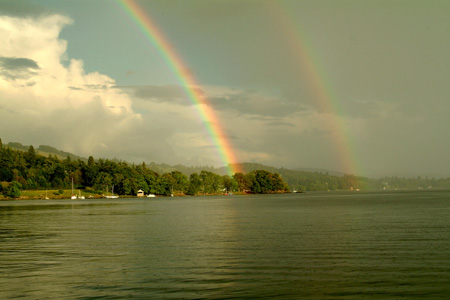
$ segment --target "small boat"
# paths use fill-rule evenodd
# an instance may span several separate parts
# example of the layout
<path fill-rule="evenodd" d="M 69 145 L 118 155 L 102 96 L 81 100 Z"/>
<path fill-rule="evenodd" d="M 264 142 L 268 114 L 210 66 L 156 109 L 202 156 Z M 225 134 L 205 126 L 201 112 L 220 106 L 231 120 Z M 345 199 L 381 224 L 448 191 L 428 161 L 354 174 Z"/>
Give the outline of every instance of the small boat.
<path fill-rule="evenodd" d="M 103 197 L 110 199 L 115 199 L 120 197 L 115 195 L 114 194 L 114 185 L 112 185 L 112 191 L 111 195 L 107 195 Z"/>
<path fill-rule="evenodd" d="M 46 192 L 45 200 L 49 200 L 49 197 L 47 195 L 47 189 Z"/>
<path fill-rule="evenodd" d="M 78 199 L 86 199 L 84 198 L 86 197 L 81 195 L 81 191 L 79 191 Z"/>
<path fill-rule="evenodd" d="M 76 195 L 74 194 L 73 183 L 73 176 L 72 179 L 72 193 L 71 198 L 72 200 L 77 199 Z"/>
<path fill-rule="evenodd" d="M 148 194 L 147 197 L 156 197 L 155 194 Z"/>

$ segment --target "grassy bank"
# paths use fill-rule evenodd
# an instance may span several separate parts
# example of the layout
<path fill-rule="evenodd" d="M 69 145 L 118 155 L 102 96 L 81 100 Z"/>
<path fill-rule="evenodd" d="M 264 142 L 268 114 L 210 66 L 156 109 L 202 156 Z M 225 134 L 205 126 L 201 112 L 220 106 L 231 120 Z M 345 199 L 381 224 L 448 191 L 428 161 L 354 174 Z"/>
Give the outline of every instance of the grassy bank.
<path fill-rule="evenodd" d="M 28 200 L 45 200 L 46 198 L 51 199 L 70 199 L 72 195 L 72 189 L 50 189 L 48 190 L 21 190 L 21 196 L 17 198 L 9 198 L 4 195 L 0 195 L 0 200 L 11 200 L 15 199 Z M 98 198 L 102 198 L 105 193 L 101 191 L 96 191 L 90 188 L 86 188 L 88 189 L 74 191 L 76 196 L 83 196 L 87 199 Z M 225 195 L 222 193 L 199 193 L 195 195 L 187 195 L 183 193 L 174 193 L 174 197 L 195 196 L 210 196 Z M 136 195 L 121 195 L 120 198 L 130 198 L 137 197 Z M 245 192 L 234 192 L 233 195 L 249 195 L 249 193 Z M 171 197 L 167 196 L 157 195 L 157 197 Z M 277 192 L 280 193 L 286 193 L 284 192 Z"/>
<path fill-rule="evenodd" d="M 47 198 L 50 199 L 70 199 L 72 195 L 72 189 L 50 189 L 48 190 L 21 190 L 21 196 L 14 199 L 28 199 L 32 200 L 33 199 L 37 200 L 41 199 L 42 200 Z M 100 198 L 103 194 L 100 192 L 88 189 L 84 190 L 78 190 L 74 191 L 75 195 L 79 196 L 83 196 L 87 199 L 88 198 Z M 0 199 L 6 200 L 7 199 L 13 199 L 7 197 L 3 195 Z"/>

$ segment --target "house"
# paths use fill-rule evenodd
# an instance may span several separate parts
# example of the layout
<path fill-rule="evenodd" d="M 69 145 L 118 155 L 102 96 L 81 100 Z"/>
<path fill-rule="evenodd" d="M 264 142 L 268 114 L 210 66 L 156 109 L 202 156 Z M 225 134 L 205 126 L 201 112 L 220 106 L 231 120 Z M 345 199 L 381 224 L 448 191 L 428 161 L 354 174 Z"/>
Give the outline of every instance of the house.
<path fill-rule="evenodd" d="M 137 192 L 137 197 L 143 197 L 144 195 L 144 191 L 140 190 Z"/>

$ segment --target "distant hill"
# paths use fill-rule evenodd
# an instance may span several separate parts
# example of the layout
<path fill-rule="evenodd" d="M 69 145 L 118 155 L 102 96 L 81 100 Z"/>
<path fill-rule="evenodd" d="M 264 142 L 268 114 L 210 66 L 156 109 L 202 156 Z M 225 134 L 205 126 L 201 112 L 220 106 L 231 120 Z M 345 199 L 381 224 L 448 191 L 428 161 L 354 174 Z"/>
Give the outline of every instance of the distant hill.
<path fill-rule="evenodd" d="M 72 160 L 77 160 L 79 159 L 83 161 L 87 162 L 87 159 L 76 155 L 75 154 L 56 149 L 56 148 L 49 146 L 45 145 L 41 145 L 37 148 L 35 148 L 36 153 L 47 157 L 51 154 L 52 155 L 56 155 L 59 159 L 63 160 L 67 158 L 68 156 Z M 12 149 L 15 149 L 21 151 L 28 151 L 30 147 L 30 145 L 22 145 L 21 143 L 15 142 L 9 142 L 6 146 Z"/>
<path fill-rule="evenodd" d="M 244 174 L 259 170 L 265 170 L 272 173 L 278 173 L 286 182 L 289 186 L 294 187 L 299 186 L 302 181 L 306 178 L 315 178 L 323 176 L 341 176 L 344 174 L 321 169 L 294 169 L 278 168 L 256 163 L 240 163 L 239 168 Z M 146 166 L 159 174 L 170 173 L 168 172 L 178 171 L 188 176 L 194 173 L 199 173 L 204 170 L 205 171 L 211 172 L 222 176 L 228 174 L 228 167 L 222 167 L 218 168 L 211 166 L 185 166 L 180 164 L 176 165 L 172 165 L 161 163 L 151 162 L 146 164 Z M 59 158 L 58 159 L 63 160 L 68 157 L 72 160 L 79 160 L 87 162 L 86 158 L 78 156 L 72 153 L 57 149 L 51 146 L 45 145 L 41 145 L 35 149 L 36 153 L 47 157 L 51 154 Z M 24 145 L 18 142 L 9 142 L 6 146 L 16 150 L 25 151 L 29 150 L 30 145 Z M 123 161 L 116 158 L 109 160 L 116 162 Z M 136 164 L 140 164 L 143 162 L 131 162 Z M 124 161 L 129 164 L 132 163 Z"/>
<path fill-rule="evenodd" d="M 260 170 L 265 170 L 269 172 L 275 173 L 279 173 L 281 176 L 280 171 L 284 170 L 282 169 L 260 164 L 258 163 L 241 163 L 237 165 L 239 165 L 239 169 L 241 169 L 243 173 L 249 173 L 253 171 Z M 225 174 L 227 173 L 227 168 L 223 167 L 219 169 Z"/>
<path fill-rule="evenodd" d="M 273 167 L 256 163 L 240 163 L 239 168 L 245 174 L 258 170 L 264 170 L 273 173 L 278 173 L 288 185 L 292 189 L 307 191 L 322 190 L 374 189 L 390 188 L 414 188 L 431 186 L 445 188 L 450 187 L 450 177 L 440 180 L 416 177 L 412 178 L 385 177 L 376 179 L 345 174 L 324 169 L 302 168 L 290 169 Z M 199 173 L 204 170 L 222 176 L 228 174 L 229 167 L 197 166 L 172 165 L 161 163 L 152 162 L 146 163 L 146 167 L 159 174 L 163 174 L 178 171 L 189 177 L 192 173 Z M 80 160 L 87 163 L 87 159 L 65 151 L 59 150 L 53 147 L 45 145 L 40 145 L 37 149 L 35 148 L 36 153 L 47 157 L 51 154 L 61 160 L 65 160 L 68 156 L 72 160 Z M 15 142 L 11 142 L 4 146 L 21 151 L 28 151 L 30 146 Z M 128 162 L 115 158 L 109 160 L 115 162 L 124 162 L 128 164 L 142 164 L 142 162 Z M 101 159 L 94 156 L 95 160 Z M 231 166 L 235 169 L 238 166 Z"/>
<path fill-rule="evenodd" d="M 345 174 L 346 173 L 330 170 L 326 169 L 308 168 L 295 168 L 294 171 L 311 172 L 316 173 L 320 173 L 327 174 L 335 176 L 344 176 Z"/>
<path fill-rule="evenodd" d="M 188 176 L 191 174 L 196 173 L 200 173 L 202 170 L 214 173 L 219 175 L 223 175 L 227 174 L 227 171 L 225 167 L 220 168 L 216 168 L 212 166 L 190 166 L 190 167 L 179 164 L 177 165 L 159 164 L 154 162 L 150 162 L 152 163 L 146 164 L 147 167 L 156 172 L 160 174 L 169 173 L 169 172 L 178 171 Z"/>

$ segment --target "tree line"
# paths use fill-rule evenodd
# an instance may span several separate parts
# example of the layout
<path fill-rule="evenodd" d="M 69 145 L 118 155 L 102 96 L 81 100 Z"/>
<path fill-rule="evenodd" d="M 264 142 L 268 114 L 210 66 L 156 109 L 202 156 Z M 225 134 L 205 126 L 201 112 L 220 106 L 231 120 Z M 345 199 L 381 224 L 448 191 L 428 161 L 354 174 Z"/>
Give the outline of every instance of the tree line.
<path fill-rule="evenodd" d="M 377 178 L 369 178 L 350 174 L 334 175 L 324 172 L 318 172 L 294 170 L 290 169 L 269 167 L 254 163 L 245 163 L 240 165 L 241 169 L 248 173 L 260 169 L 264 169 L 270 172 L 275 172 L 279 174 L 291 189 L 295 189 L 303 192 L 310 191 L 317 191 L 362 190 L 375 190 L 416 189 L 422 189 L 435 188 L 446 189 L 450 188 L 450 177 L 442 178 L 432 178 L 425 176 L 410 177 L 388 176 Z"/>
<path fill-rule="evenodd" d="M 406 178 L 394 176 L 375 179 L 352 175 L 332 175 L 325 172 L 313 172 L 271 167 L 253 163 L 243 163 L 238 166 L 244 173 L 237 173 L 232 176 L 225 175 L 225 167 L 217 169 L 212 167 L 193 167 L 161 165 L 152 162 L 148 166 L 144 163 L 137 165 L 128 163 L 115 159 L 111 160 L 103 159 L 94 160 L 92 156 L 87 159 L 81 158 L 67 152 L 57 150 L 49 146 L 39 146 L 39 152 L 43 149 L 58 154 L 38 155 L 33 146 L 24 146 L 18 143 L 9 143 L 8 146 L 3 146 L 0 138 L 0 194 L 11 196 L 20 194 L 20 190 L 71 189 L 72 178 L 77 189 L 89 188 L 101 192 L 111 191 L 113 184 L 115 193 L 122 195 L 135 195 L 141 188 L 146 194 L 150 193 L 159 195 L 182 194 L 192 195 L 231 192 L 268 193 L 287 190 L 312 191 L 361 190 L 439 188 L 450 188 L 450 177 L 437 179 L 425 177 Z M 63 160 L 62 154 L 68 156 Z M 21 150 L 15 150 L 11 145 L 16 148 Z"/>
<path fill-rule="evenodd" d="M 129 164 L 125 162 L 117 162 L 106 159 L 94 159 L 91 155 L 86 162 L 79 159 L 73 160 L 68 155 L 66 159 L 60 159 L 55 155 L 44 156 L 37 154 L 33 146 L 26 151 L 15 150 L 8 147 L 3 147 L 0 140 L 0 193 L 10 197 L 16 197 L 20 195 L 20 190 L 70 189 L 73 183 L 76 189 L 92 188 L 93 190 L 105 193 L 114 187 L 114 193 L 121 195 L 136 195 L 140 189 L 146 194 L 166 195 L 177 194 L 193 195 L 204 194 L 230 193 L 237 191 L 255 193 L 267 193 L 288 191 L 288 187 L 279 174 L 261 170 L 252 171 L 247 174 L 237 173 L 232 176 L 226 175 L 220 175 L 204 170 L 193 173 L 188 176 L 178 171 L 173 171 L 160 174 L 147 167 L 145 163 L 139 164 Z"/>

